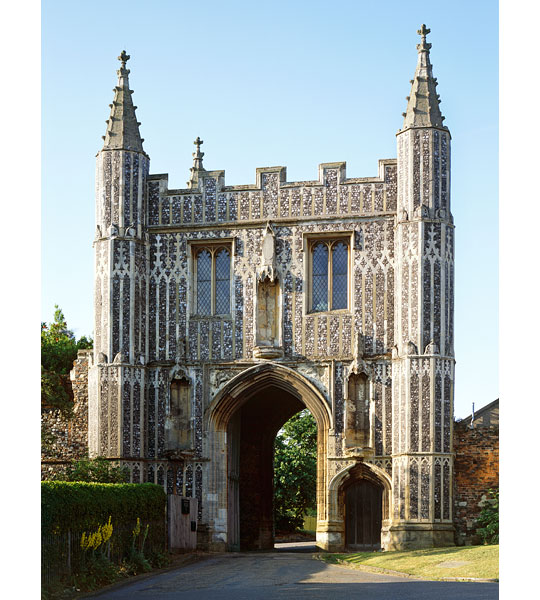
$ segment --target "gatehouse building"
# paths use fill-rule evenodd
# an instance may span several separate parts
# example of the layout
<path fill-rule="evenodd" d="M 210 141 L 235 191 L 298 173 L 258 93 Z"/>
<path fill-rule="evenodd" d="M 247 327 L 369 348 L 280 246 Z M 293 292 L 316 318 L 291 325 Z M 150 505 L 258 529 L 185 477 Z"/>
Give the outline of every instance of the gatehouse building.
<path fill-rule="evenodd" d="M 357 177 L 347 173 L 345 162 L 322 163 L 314 181 L 289 182 L 284 166 L 257 168 L 254 184 L 228 185 L 224 170 L 208 170 L 202 140 L 197 137 L 189 181 L 184 189 L 169 189 L 167 174 L 153 174 L 140 134 L 129 82 L 128 55 L 123 51 L 102 150 L 97 153 L 95 256 L 95 341 L 88 374 L 88 438 L 90 454 L 117 459 L 129 468 L 131 482 L 158 482 L 170 493 L 198 498 L 198 546 L 212 550 L 267 549 L 273 547 L 273 440 L 289 417 L 307 407 L 317 423 L 317 544 L 321 549 L 366 548 L 401 549 L 453 544 L 454 228 L 450 205 L 450 133 L 444 122 L 430 59 L 429 29 L 421 25 L 416 68 L 396 142 L 396 158 L 379 160 L 376 177 Z"/>

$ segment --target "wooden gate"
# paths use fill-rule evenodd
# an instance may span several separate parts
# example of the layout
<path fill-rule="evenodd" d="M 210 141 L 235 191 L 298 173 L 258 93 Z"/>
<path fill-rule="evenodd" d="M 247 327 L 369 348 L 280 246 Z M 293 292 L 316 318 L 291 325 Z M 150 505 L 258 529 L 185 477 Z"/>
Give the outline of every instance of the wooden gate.
<path fill-rule="evenodd" d="M 382 488 L 366 480 L 361 480 L 352 484 L 346 489 L 345 496 L 346 531 L 346 546 L 352 549 L 362 551 L 379 550 L 381 546 L 382 506 Z"/>
<path fill-rule="evenodd" d="M 197 545 L 197 523 L 198 501 L 196 498 L 186 497 L 169 494 L 167 506 L 168 524 L 168 533 L 169 549 L 187 551 L 195 550 Z"/>

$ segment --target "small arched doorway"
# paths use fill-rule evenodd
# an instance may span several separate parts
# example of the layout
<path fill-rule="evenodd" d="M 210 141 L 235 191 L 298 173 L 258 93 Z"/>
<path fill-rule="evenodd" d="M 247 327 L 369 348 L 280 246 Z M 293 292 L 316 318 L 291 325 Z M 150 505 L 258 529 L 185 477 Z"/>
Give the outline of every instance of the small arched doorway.
<path fill-rule="evenodd" d="M 379 550 L 381 546 L 382 510 L 382 498 L 383 488 L 368 480 L 361 479 L 348 486 L 345 491 L 345 543 L 347 548 L 359 551 L 368 551 Z"/>
<path fill-rule="evenodd" d="M 273 454 L 275 437 L 281 427 L 292 416 L 305 408 L 309 410 L 317 423 L 317 507 L 319 520 L 326 518 L 326 471 L 327 438 L 331 420 L 330 410 L 320 391 L 307 379 L 291 369 L 274 363 L 266 363 L 248 369 L 233 379 L 218 394 L 210 410 L 211 421 L 216 429 L 226 432 L 227 546 L 228 550 L 259 550 L 272 549 L 274 544 L 273 499 Z"/>
<path fill-rule="evenodd" d="M 380 550 L 382 546 L 382 536 L 384 527 L 388 525 L 389 507 L 389 487 L 386 481 L 378 477 L 366 464 L 361 462 L 349 469 L 340 486 L 338 495 L 344 521 L 344 544 L 347 549 L 358 551 L 373 551 Z"/>

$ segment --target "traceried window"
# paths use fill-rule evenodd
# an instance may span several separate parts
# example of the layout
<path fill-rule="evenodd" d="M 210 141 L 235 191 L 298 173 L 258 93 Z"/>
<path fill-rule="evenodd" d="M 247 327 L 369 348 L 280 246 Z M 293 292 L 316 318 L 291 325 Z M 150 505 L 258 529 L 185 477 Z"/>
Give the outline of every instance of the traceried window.
<path fill-rule="evenodd" d="M 200 315 L 227 315 L 231 313 L 230 302 L 230 278 L 231 256 L 230 249 L 223 246 L 206 246 L 194 249 L 195 276 L 195 314 Z"/>
<path fill-rule="evenodd" d="M 348 309 L 348 279 L 349 245 L 346 239 L 337 240 L 313 240 L 311 244 L 311 295 L 310 312 L 317 312 Z"/>

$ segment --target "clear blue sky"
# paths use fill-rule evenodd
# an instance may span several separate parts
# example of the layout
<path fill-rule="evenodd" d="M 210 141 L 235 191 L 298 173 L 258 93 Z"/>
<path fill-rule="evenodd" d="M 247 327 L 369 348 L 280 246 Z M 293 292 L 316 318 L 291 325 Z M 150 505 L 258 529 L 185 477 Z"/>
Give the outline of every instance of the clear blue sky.
<path fill-rule="evenodd" d="M 498 5 L 494 1 L 404 2 L 393 0 L 377 4 L 365 1 L 319 2 L 194 2 L 176 1 L 113 3 L 98 0 L 91 3 L 43 0 L 42 9 L 42 320 L 51 321 L 55 303 L 60 305 L 77 336 L 93 334 L 93 288 L 94 184 L 95 154 L 101 147 L 122 48 L 130 54 L 130 78 L 145 148 L 151 159 L 151 173 L 169 172 L 169 187 L 183 187 L 188 178 L 194 140 L 199 134 L 204 141 L 205 168 L 226 170 L 226 184 L 254 183 L 256 166 L 285 165 L 289 181 L 316 178 L 318 163 L 345 160 L 349 177 L 375 176 L 378 159 L 396 157 L 395 134 L 400 126 L 416 63 L 417 30 L 423 22 L 430 28 L 431 56 L 444 114 L 452 135 L 452 206 L 456 227 L 456 369 L 455 416 L 469 415 L 472 401 L 479 408 L 498 397 Z"/>

